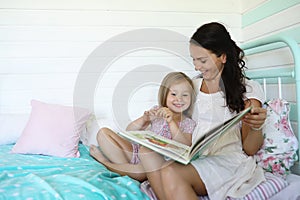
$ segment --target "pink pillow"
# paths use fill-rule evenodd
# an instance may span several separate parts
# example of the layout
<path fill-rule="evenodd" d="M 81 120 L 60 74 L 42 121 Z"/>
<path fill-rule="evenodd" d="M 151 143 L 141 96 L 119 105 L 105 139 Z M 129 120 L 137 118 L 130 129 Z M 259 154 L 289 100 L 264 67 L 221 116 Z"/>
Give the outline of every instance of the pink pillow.
<path fill-rule="evenodd" d="M 51 104 L 44 103 L 36 100 L 32 100 L 31 103 L 32 108 L 29 120 L 20 137 L 17 141 L 12 150 L 12 153 L 31 154 L 38 154 L 62 157 L 79 157 L 80 155 L 78 150 L 78 146 L 80 134 L 85 127 L 86 122 L 91 113 L 87 109 Z"/>

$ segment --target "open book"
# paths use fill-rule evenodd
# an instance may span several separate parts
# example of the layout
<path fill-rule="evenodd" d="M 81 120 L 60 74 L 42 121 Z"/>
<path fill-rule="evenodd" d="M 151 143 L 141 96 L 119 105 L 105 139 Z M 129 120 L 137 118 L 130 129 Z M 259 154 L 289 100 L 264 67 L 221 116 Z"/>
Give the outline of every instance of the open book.
<path fill-rule="evenodd" d="M 249 107 L 233 117 L 210 130 L 190 146 L 181 143 L 174 140 L 169 139 L 150 131 L 121 131 L 117 133 L 127 139 L 132 141 L 132 142 L 140 144 L 150 149 L 170 158 L 183 164 L 187 164 L 191 161 L 199 157 L 208 146 L 220 136 L 226 132 L 240 121 L 242 117 L 250 111 L 252 107 Z"/>

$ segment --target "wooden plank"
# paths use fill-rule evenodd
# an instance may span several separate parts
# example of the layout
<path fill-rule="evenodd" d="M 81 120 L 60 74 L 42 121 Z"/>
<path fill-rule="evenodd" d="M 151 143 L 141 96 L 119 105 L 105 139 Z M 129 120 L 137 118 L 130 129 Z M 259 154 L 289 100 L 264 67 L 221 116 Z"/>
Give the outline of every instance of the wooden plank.
<path fill-rule="evenodd" d="M 297 5 L 292 7 L 288 9 L 281 11 L 281 12 L 271 16 L 263 19 L 251 25 L 244 28 L 243 29 L 243 42 L 248 42 L 248 41 L 256 39 L 270 35 L 283 31 L 285 29 L 290 29 L 294 27 L 299 27 L 300 21 L 300 4 Z M 299 36 L 299 31 L 298 34 Z"/>
<path fill-rule="evenodd" d="M 144 0 L 131 0 L 127 1 L 113 0 L 108 1 L 104 0 L 87 0 L 83 1 L 79 0 L 60 0 L 42 1 L 28 0 L 24 1 L 16 0 L 1 0 L 1 7 L 8 9 L 43 9 L 41 10 L 49 9 L 78 10 L 110 10 L 151 11 L 157 11 L 180 12 L 206 12 L 209 10 L 210 12 L 231 13 L 240 11 L 240 7 L 241 2 L 233 0 L 214 0 L 208 1 L 204 3 L 200 1 L 196 0 L 191 0 L 187 3 L 186 1 L 181 1 L 163 0 L 165 1 L 155 0 L 150 1 Z"/>
<path fill-rule="evenodd" d="M 222 20 L 226 24 L 234 25 L 240 28 L 241 20 L 239 13 L 191 13 L 169 12 L 143 12 L 121 11 L 113 11 L 107 10 L 103 11 L 93 10 L 50 10 L 1 10 L 0 15 L 0 25 L 28 26 L 45 26 L 43 25 L 52 26 L 83 26 L 87 27 L 92 26 L 99 26 L 144 27 L 196 27 L 205 22 Z"/>

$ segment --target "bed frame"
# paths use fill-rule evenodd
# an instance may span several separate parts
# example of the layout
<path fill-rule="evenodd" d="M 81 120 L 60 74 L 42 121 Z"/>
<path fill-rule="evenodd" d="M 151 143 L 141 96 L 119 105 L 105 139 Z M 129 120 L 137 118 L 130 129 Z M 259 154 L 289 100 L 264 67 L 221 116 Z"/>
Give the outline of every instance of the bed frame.
<path fill-rule="evenodd" d="M 293 39 L 287 36 L 278 34 L 268 37 L 257 40 L 241 45 L 242 48 L 245 52 L 245 56 L 253 55 L 277 49 L 285 47 L 288 47 L 293 57 L 294 62 L 294 66 L 289 68 L 287 67 L 275 69 L 273 67 L 272 70 L 265 68 L 259 68 L 246 70 L 246 75 L 252 79 L 254 79 L 262 83 L 266 93 L 266 84 L 271 84 L 278 83 L 279 87 L 278 94 L 281 99 L 281 84 L 291 83 L 296 85 L 296 102 L 290 102 L 291 108 L 290 114 L 290 118 L 291 122 L 296 124 L 296 128 L 294 130 L 297 137 L 299 141 L 300 137 L 300 127 L 299 123 L 300 115 L 300 106 L 296 104 L 300 102 L 300 49 L 298 43 Z M 300 175 L 300 171 L 299 160 L 292 169 L 293 173 Z M 298 158 L 300 158 L 300 152 L 298 149 Z"/>

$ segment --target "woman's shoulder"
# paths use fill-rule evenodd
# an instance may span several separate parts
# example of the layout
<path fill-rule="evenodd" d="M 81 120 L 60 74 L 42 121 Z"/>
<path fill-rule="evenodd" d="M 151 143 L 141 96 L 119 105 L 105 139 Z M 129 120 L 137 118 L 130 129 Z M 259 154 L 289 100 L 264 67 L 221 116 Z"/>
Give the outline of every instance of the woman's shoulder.
<path fill-rule="evenodd" d="M 254 80 L 249 79 L 245 79 L 246 93 L 246 97 L 249 98 L 254 98 L 258 100 L 263 103 L 265 101 L 265 97 L 264 92 L 261 85 L 260 84 L 260 83 Z"/>
<path fill-rule="evenodd" d="M 259 82 L 255 81 L 256 80 L 248 79 L 246 77 L 245 82 L 245 84 L 248 85 L 253 86 L 251 85 L 256 85 L 254 86 L 259 85 L 260 85 Z"/>
<path fill-rule="evenodd" d="M 256 81 L 251 79 L 245 79 L 245 84 L 247 92 L 260 92 L 262 91 L 262 87 L 259 82 Z"/>

